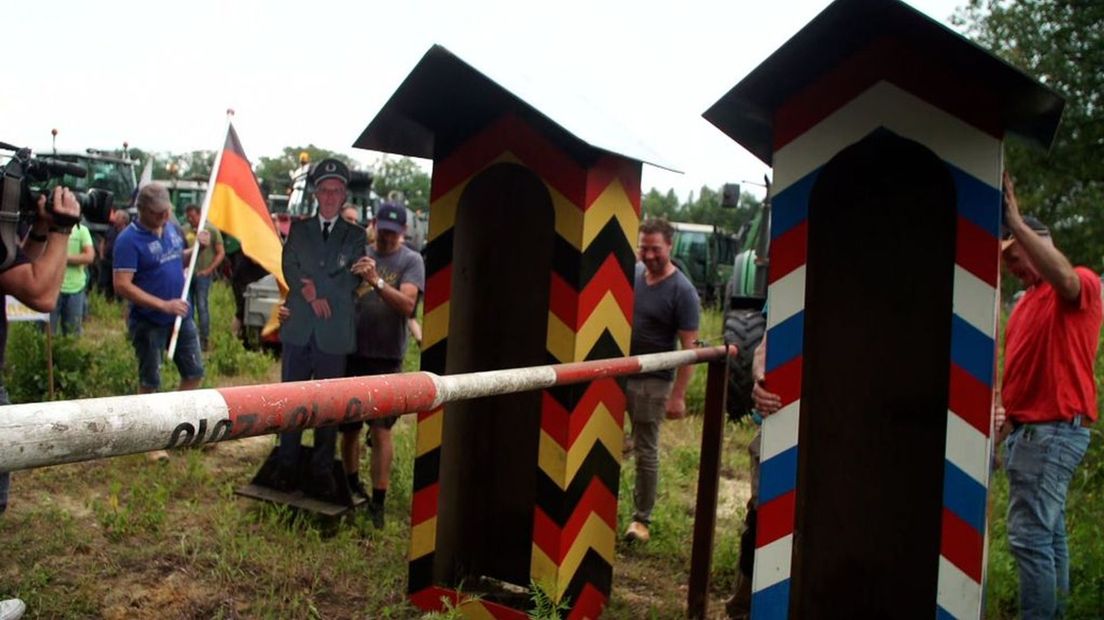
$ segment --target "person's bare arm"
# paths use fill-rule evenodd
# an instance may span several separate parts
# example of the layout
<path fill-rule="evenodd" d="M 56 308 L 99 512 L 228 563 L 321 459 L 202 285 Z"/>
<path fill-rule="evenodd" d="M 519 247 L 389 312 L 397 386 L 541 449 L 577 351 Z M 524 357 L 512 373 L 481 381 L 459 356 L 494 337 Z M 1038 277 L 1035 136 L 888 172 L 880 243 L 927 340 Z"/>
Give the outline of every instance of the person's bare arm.
<path fill-rule="evenodd" d="M 92 245 L 83 246 L 80 254 L 73 256 L 69 256 L 67 259 L 67 264 L 75 266 L 80 265 L 91 265 L 95 258 L 95 251 Z"/>
<path fill-rule="evenodd" d="M 380 279 L 375 260 L 366 256 L 361 258 L 351 267 L 351 272 L 359 276 L 363 281 L 372 285 L 385 303 L 391 308 L 404 317 L 409 317 L 413 315 L 418 300 L 419 292 L 415 284 L 408 282 L 400 283 L 398 288 L 392 286 L 385 283 L 379 287 L 375 286 Z"/>
<path fill-rule="evenodd" d="M 1009 174 L 1005 171 L 1003 181 L 1005 204 L 1005 222 L 1016 241 L 1030 258 L 1042 279 L 1051 284 L 1062 299 L 1068 302 L 1078 301 L 1081 291 L 1081 281 L 1070 262 L 1050 241 L 1043 238 L 1030 228 L 1024 221 L 1019 209 L 1012 180 Z"/>
<path fill-rule="evenodd" d="M 34 258 L 30 262 L 10 268 L 0 273 L 0 289 L 13 296 L 32 309 L 42 312 L 51 312 L 55 307 L 65 269 L 69 231 L 57 229 L 51 231 L 53 220 L 45 208 L 46 198 L 41 196 L 38 202 L 38 218 L 24 249 L 25 254 Z M 55 212 L 75 217 L 80 213 L 79 205 L 70 190 L 59 186 L 55 188 L 52 198 Z M 44 242 L 33 241 L 33 237 L 44 236 L 48 239 Z"/>
<path fill-rule="evenodd" d="M 223 261 L 225 257 L 225 253 L 224 244 L 218 241 L 215 245 L 215 255 L 210 266 L 205 271 L 204 276 L 209 276 L 215 272 Z"/>
<path fill-rule="evenodd" d="M 753 353 L 752 370 L 753 385 L 752 396 L 756 411 L 765 417 L 777 412 L 781 407 L 781 399 L 778 394 L 768 391 L 765 386 L 766 337 L 764 336 Z"/>
<path fill-rule="evenodd" d="M 165 300 L 150 294 L 140 288 L 133 282 L 134 272 L 128 271 L 113 271 L 113 281 L 116 294 L 137 305 L 168 314 L 184 316 L 188 313 L 188 303 L 181 299 Z"/>
<path fill-rule="evenodd" d="M 684 417 L 686 413 L 685 395 L 695 368 L 693 364 L 678 367 L 672 390 L 667 402 L 666 412 L 667 418 L 676 419 Z M 686 350 L 694 348 L 698 337 L 698 330 L 677 331 L 681 349 Z"/>
<path fill-rule="evenodd" d="M 409 317 L 413 315 L 419 294 L 417 286 L 412 283 L 403 283 L 397 288 L 386 284 L 377 290 L 384 302 L 391 308 L 404 317 Z"/>

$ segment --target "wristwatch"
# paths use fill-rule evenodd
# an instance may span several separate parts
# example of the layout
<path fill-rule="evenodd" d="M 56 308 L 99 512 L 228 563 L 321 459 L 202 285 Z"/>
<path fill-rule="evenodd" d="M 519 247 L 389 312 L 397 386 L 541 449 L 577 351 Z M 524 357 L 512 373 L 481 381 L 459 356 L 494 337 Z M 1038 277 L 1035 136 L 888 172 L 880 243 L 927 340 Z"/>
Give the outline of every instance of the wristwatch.
<path fill-rule="evenodd" d="M 381 277 L 379 278 L 378 278 L 374 284 L 374 287 L 378 290 L 383 288 L 385 284 L 385 280 Z"/>

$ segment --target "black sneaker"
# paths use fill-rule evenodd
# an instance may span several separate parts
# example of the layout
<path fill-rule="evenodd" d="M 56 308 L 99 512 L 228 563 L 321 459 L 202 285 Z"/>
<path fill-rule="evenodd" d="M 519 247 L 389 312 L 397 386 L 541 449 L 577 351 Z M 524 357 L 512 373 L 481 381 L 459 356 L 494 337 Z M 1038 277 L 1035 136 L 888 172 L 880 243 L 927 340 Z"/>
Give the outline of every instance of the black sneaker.
<path fill-rule="evenodd" d="M 362 481 L 358 480 L 349 480 L 349 487 L 351 492 L 354 496 L 358 495 L 368 501 L 371 497 L 370 493 L 364 488 Z"/>
<path fill-rule="evenodd" d="M 377 529 L 383 529 L 385 525 L 384 505 L 369 502 L 368 507 L 368 513 L 373 525 Z"/>

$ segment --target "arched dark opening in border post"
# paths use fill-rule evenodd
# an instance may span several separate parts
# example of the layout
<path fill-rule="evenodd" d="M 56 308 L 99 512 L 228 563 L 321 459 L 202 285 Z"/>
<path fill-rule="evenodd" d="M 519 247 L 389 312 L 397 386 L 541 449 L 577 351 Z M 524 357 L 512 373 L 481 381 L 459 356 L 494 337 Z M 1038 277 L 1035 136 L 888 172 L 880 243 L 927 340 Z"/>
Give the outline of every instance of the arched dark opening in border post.
<path fill-rule="evenodd" d="M 546 349 L 551 271 L 555 230 L 551 197 L 541 180 L 529 169 L 515 164 L 496 164 L 481 172 L 465 189 L 459 199 L 453 241 L 453 279 L 446 372 L 450 374 L 539 365 L 549 361 Z M 445 407 L 441 460 L 440 505 L 435 579 L 448 583 L 474 583 L 481 577 L 490 577 L 525 587 L 529 583 L 542 393 L 535 391 L 454 403 Z"/>
<path fill-rule="evenodd" d="M 795 549 L 790 617 L 930 617 L 937 584 L 950 358 L 953 274 L 955 265 L 956 193 L 948 167 L 927 147 L 879 129 L 834 157 L 821 171 L 810 195 L 804 355 L 805 375 L 802 396 L 795 534 L 803 543 Z"/>

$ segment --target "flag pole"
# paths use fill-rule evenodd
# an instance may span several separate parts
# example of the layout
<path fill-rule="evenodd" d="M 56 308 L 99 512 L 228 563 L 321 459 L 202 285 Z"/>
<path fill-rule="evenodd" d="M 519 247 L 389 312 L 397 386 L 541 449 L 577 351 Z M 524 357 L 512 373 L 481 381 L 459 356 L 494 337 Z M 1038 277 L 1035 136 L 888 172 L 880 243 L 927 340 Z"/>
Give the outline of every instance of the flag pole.
<path fill-rule="evenodd" d="M 199 222 L 196 227 L 196 239 L 190 256 L 188 268 L 185 272 L 185 280 L 180 299 L 186 301 L 200 250 L 199 237 L 200 232 L 204 230 L 225 147 L 226 138 L 229 134 L 234 113 L 234 109 L 227 109 L 223 143 L 218 148 L 201 209 Z M 178 341 L 180 327 L 184 317 L 176 316 L 167 354 L 169 360 L 173 359 Z"/>

